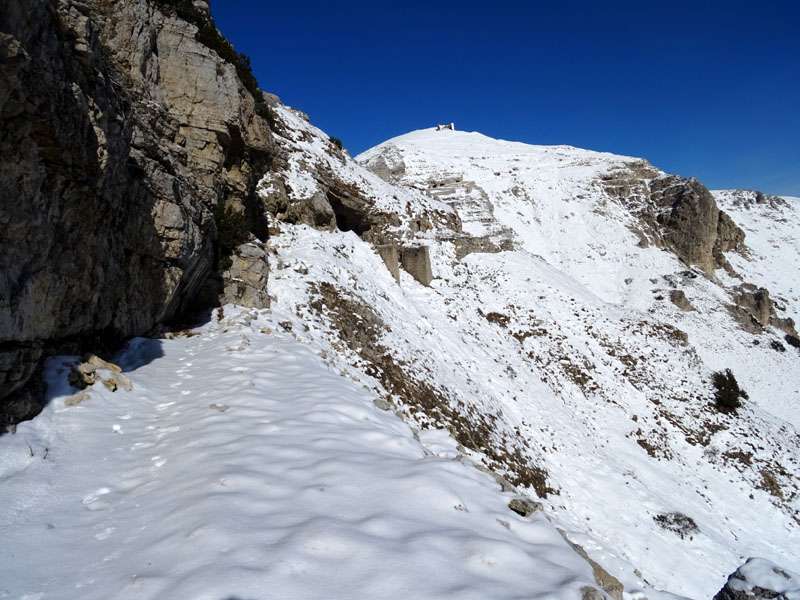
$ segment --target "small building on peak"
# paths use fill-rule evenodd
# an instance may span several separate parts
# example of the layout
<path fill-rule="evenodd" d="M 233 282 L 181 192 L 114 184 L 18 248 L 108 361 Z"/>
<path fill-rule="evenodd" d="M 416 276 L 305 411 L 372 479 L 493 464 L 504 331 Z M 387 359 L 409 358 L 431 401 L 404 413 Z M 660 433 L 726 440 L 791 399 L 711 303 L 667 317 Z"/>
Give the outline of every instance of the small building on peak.
<path fill-rule="evenodd" d="M 451 130 L 453 131 L 455 130 L 454 125 L 454 123 L 450 123 L 449 125 L 447 124 L 441 124 L 437 125 L 436 130 L 437 131 L 447 130 Z"/>

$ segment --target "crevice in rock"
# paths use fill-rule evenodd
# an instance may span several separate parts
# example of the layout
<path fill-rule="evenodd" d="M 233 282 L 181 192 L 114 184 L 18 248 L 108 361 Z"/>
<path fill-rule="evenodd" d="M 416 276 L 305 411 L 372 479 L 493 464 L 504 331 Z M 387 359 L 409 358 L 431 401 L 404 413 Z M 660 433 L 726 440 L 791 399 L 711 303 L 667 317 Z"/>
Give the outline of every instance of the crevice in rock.
<path fill-rule="evenodd" d="M 360 238 L 372 227 L 365 213 L 347 205 L 330 189 L 327 194 L 327 199 L 334 213 L 337 228 L 342 232 L 354 231 Z"/>

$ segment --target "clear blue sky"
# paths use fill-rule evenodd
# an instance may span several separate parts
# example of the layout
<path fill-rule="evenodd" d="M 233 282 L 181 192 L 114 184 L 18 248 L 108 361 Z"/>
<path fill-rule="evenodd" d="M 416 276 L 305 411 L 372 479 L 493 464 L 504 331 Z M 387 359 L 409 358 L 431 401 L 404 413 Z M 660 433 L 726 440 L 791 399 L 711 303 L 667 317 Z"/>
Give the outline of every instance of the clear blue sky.
<path fill-rule="evenodd" d="M 212 11 L 218 26 L 239 51 L 249 55 L 262 89 L 277 94 L 285 103 L 307 112 L 314 124 L 341 140 L 353 155 L 396 135 L 452 120 L 458 129 L 535 144 L 561 144 L 644 157 L 662 169 L 697 178 L 713 189 L 738 187 L 800 197 L 800 0 L 784 1 L 555 1 L 444 2 L 409 0 L 401 2 L 212 0 Z"/>

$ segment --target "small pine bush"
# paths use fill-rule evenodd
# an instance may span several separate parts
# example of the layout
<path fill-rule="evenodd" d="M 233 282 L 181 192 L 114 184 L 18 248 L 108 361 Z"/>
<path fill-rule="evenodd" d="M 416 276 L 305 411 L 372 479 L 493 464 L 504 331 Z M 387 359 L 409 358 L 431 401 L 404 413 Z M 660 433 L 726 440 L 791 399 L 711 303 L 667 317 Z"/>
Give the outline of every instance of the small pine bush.
<path fill-rule="evenodd" d="M 682 539 L 688 538 L 693 541 L 693 535 L 700 531 L 695 521 L 690 517 L 684 514 L 677 512 L 670 512 L 672 513 L 660 514 L 653 517 L 654 521 L 665 530 L 675 533 Z"/>
<path fill-rule="evenodd" d="M 342 141 L 338 138 L 331 136 L 329 136 L 330 141 L 340 150 L 342 151 L 343 147 Z"/>
<path fill-rule="evenodd" d="M 214 216 L 217 232 L 217 257 L 219 266 L 223 271 L 231 266 L 231 256 L 236 248 L 248 240 L 249 236 L 247 221 L 243 213 L 238 212 L 229 206 L 225 206 L 221 203 L 215 210 Z"/>
<path fill-rule="evenodd" d="M 717 372 L 713 374 L 713 382 L 716 389 L 716 399 L 718 406 L 724 409 L 735 409 L 741 406 L 740 398 L 746 399 L 750 398 L 744 390 L 740 389 L 739 385 L 730 369 L 727 369 L 723 372 Z"/>

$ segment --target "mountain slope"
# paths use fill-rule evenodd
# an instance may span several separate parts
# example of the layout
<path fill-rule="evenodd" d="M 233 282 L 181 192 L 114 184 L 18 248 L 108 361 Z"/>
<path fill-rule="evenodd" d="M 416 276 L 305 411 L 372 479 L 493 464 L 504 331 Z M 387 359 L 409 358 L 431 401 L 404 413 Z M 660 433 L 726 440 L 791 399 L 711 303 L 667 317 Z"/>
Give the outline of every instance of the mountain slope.
<path fill-rule="evenodd" d="M 772 342 L 781 342 L 785 332 L 795 333 L 791 326 L 778 330 L 762 326 L 779 324 L 798 314 L 796 294 L 792 292 L 792 273 L 798 273 L 795 249 L 800 242 L 791 227 L 798 220 L 791 204 L 773 199 L 772 213 L 734 209 L 731 213 L 748 234 L 740 248 L 724 254 L 725 268 L 714 269 L 711 279 L 700 277 L 702 270 L 687 271 L 681 252 L 663 252 L 670 248 L 644 216 L 651 209 L 653 190 L 665 181 L 677 187 L 680 183 L 639 159 L 563 147 L 541 147 L 495 140 L 476 133 L 424 130 L 391 140 L 358 157 L 362 163 L 381 174 L 394 161 L 395 172 L 387 178 L 398 183 L 422 189 L 457 206 L 464 220 L 463 206 L 480 194 L 491 207 L 491 212 L 468 213 L 467 220 L 487 219 L 505 228 L 516 241 L 516 247 L 543 257 L 547 262 L 575 278 L 603 300 L 647 312 L 697 337 L 696 349 L 714 370 L 730 367 L 736 372 L 746 371 L 745 388 L 757 388 L 760 406 L 798 426 L 800 422 L 794 409 L 800 398 L 794 379 L 778 381 L 768 375 L 792 367 L 794 355 L 779 357 L 771 349 Z M 753 283 L 773 289 L 781 298 L 750 331 L 767 336 L 761 349 L 752 345 L 761 339 L 739 335 L 739 327 L 729 317 L 742 293 L 740 288 Z M 676 311 L 667 300 L 682 292 L 697 311 Z M 774 240 L 761 240 L 759 236 L 783 227 Z M 720 330 L 729 330 L 731 337 L 717 335 Z M 775 364 L 775 369 L 762 369 L 765 364 Z M 751 368 L 759 364 L 760 375 Z M 745 303 L 745 312 L 755 309 Z"/>
<path fill-rule="evenodd" d="M 43 417 L 0 439 L 4 458 L 0 480 L 10 499 L 0 510 L 2 593 L 40 597 L 318 595 L 448 597 L 598 597 L 594 584 L 615 600 L 627 598 L 710 597 L 749 554 L 789 565 L 800 555 L 798 397 L 796 201 L 738 191 L 710 193 L 700 182 L 661 172 L 644 160 L 564 147 L 535 147 L 452 130 L 423 130 L 395 138 L 353 159 L 305 116 L 242 81 L 234 49 L 202 44 L 201 30 L 220 43 L 203 3 L 61 1 L 51 12 L 28 0 L 12 0 L 0 12 L 13 31 L 0 37 L 6 86 L 0 91 L 3 137 L 4 222 L 11 223 L 0 318 L 8 333 L 0 350 L 0 395 L 19 392 L 46 353 L 103 348 L 105 338 L 158 332 L 196 300 L 242 302 L 273 309 L 245 313 L 229 306 L 182 339 L 138 340 L 119 358 L 127 375 L 98 372 L 72 357 L 52 360 L 47 371 L 52 402 Z M 750 395 L 740 409 L 721 411 L 716 404 L 712 373 L 730 368 Z M 513 494 L 538 498 L 544 513 L 517 520 L 505 506 Z M 13 424 L 40 408 L 29 397 L 16 407 L 2 398 L 0 425 Z M 41 555 L 56 566 L 44 584 L 31 557 Z M 76 388 L 109 376 L 87 393 Z"/>
<path fill-rule="evenodd" d="M 696 268 L 686 264 L 688 254 L 669 219 L 657 220 L 665 197 L 680 194 L 707 203 L 711 196 L 698 182 L 667 176 L 642 161 L 566 148 L 532 148 L 459 132 L 426 130 L 396 139 L 357 158 L 398 187 L 397 198 L 416 198 L 420 190 L 454 207 L 461 223 L 395 231 L 400 253 L 409 245 L 428 252 L 433 279 L 427 287 L 401 268 L 398 285 L 373 228 L 362 234 L 277 220 L 270 245 L 275 257 L 271 285 L 274 305 L 290 315 L 299 337 L 327 346 L 326 359 L 383 395 L 414 426 L 448 428 L 466 458 L 485 465 L 528 493 L 545 497 L 549 515 L 578 536 L 583 533 L 601 559 L 626 585 L 636 586 L 635 566 L 655 586 L 693 597 L 711 596 L 746 555 L 759 554 L 784 564 L 796 555 L 798 446 L 795 424 L 796 354 L 771 349 L 783 334 L 769 324 L 747 331 L 736 318 L 735 286 L 741 284 L 721 247 L 733 245 L 735 226 L 712 204 L 713 231 Z M 752 398 L 737 414 L 723 414 L 715 407 L 711 372 L 730 366 Z M 326 136 L 283 108 L 277 113 L 309 139 Z M 695 310 L 685 312 L 669 301 L 673 291 L 682 291 Z M 364 184 L 362 198 L 379 195 Z M 783 382 L 770 382 L 773 373 L 784 373 Z"/>
<path fill-rule="evenodd" d="M 0 596 L 18 598 L 64 599 L 151 598 L 399 598 L 581 598 L 581 589 L 595 587 L 590 566 L 570 548 L 541 512 L 523 519 L 505 505 L 513 496 L 498 493 L 492 477 L 451 459 L 456 447 L 444 432 L 428 432 L 419 443 L 403 422 L 373 405 L 374 395 L 326 368 L 321 359 L 278 325 L 284 315 L 227 308 L 203 327 L 169 340 L 135 339 L 117 359 L 132 381 L 132 390 L 113 393 L 98 385 L 73 406 L 60 372 L 64 359 L 50 360 L 51 404 L 37 420 L 21 424 L 16 436 L 0 439 L 4 459 L 0 468 L 4 502 L 0 515 L 3 555 L 0 565 Z"/>

